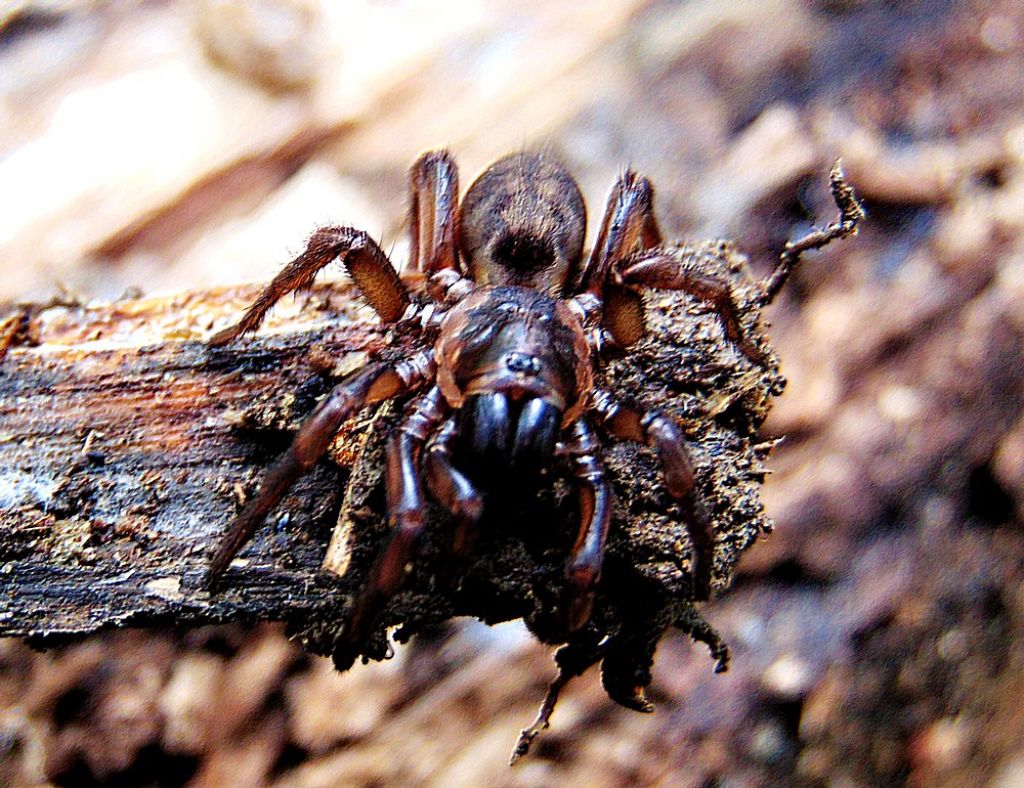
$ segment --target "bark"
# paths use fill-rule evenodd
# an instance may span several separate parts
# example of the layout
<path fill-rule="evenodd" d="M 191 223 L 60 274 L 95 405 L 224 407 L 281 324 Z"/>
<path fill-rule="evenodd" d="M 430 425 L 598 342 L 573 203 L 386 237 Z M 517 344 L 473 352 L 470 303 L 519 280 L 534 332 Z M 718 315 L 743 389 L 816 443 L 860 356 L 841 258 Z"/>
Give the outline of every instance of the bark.
<path fill-rule="evenodd" d="M 379 329 L 349 306 L 351 294 L 343 286 L 332 300 L 326 287 L 298 300 L 299 312 L 258 338 L 211 350 L 202 340 L 213 322 L 232 314 L 254 294 L 252 289 L 199 292 L 176 297 L 123 301 L 104 306 L 32 308 L 27 331 L 0 367 L 0 591 L 0 635 L 38 638 L 85 634 L 105 627 L 170 623 L 194 625 L 230 619 L 278 619 L 301 613 L 313 603 L 315 592 L 306 579 L 316 575 L 323 547 L 318 537 L 331 527 L 358 430 L 342 432 L 334 449 L 335 464 L 325 463 L 296 486 L 277 517 L 258 534 L 245 572 L 234 574 L 230 587 L 213 597 L 197 586 L 208 551 L 252 489 L 264 464 L 287 444 L 288 432 L 330 384 L 334 365 L 357 361 L 380 337 Z"/>

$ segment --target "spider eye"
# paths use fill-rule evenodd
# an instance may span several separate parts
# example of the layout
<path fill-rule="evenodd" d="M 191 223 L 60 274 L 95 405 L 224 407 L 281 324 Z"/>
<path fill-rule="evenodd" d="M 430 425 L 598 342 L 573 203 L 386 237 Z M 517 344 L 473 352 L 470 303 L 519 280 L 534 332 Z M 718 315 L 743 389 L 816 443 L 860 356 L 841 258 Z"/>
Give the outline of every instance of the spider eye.
<path fill-rule="evenodd" d="M 540 374 L 541 368 L 541 361 L 534 356 L 525 353 L 513 351 L 507 354 L 504 359 L 506 367 L 509 371 L 535 377 Z"/>

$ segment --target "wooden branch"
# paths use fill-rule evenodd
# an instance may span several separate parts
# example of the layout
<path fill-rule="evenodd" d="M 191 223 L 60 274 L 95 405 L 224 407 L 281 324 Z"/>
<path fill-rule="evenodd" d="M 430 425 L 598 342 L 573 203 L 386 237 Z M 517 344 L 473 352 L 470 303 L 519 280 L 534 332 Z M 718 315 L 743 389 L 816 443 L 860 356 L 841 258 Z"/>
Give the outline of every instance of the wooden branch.
<path fill-rule="evenodd" d="M 285 620 L 308 647 L 345 669 L 358 655 L 339 645 L 337 626 L 389 531 L 383 513 L 383 442 L 393 428 L 398 407 L 365 414 L 338 435 L 331 459 L 297 484 L 225 575 L 222 590 L 212 597 L 201 585 L 210 549 L 331 381 L 378 352 L 410 352 L 403 332 L 384 332 L 347 286 L 321 287 L 278 314 L 258 336 L 213 349 L 203 341 L 217 328 L 238 317 L 254 290 L 198 292 L 172 298 L 125 301 L 107 306 L 31 308 L 0 371 L 0 633 L 48 642 L 113 626 L 196 625 L 227 620 Z M 558 665 L 570 676 L 603 661 L 605 688 L 631 709 L 647 707 L 638 689 L 649 683 L 654 651 L 665 629 L 675 626 L 708 643 L 722 664 L 726 650 L 692 605 L 691 548 L 685 524 L 661 484 L 661 471 L 649 449 L 626 442 L 607 445 L 604 454 L 617 500 L 601 584 L 588 627 L 569 634 L 560 611 L 565 601 L 565 563 L 579 528 L 576 501 L 555 471 L 526 489 L 491 487 L 476 553 L 466 565 L 451 566 L 445 514 L 434 508 L 403 590 L 389 602 L 361 655 L 379 660 L 388 652 L 385 628 L 398 625 L 400 640 L 455 616 L 472 616 L 491 623 L 520 617 L 542 641 L 569 644 Z M 759 330 L 759 287 L 730 245 L 716 242 L 677 251 L 731 280 L 745 334 L 763 350 L 767 365 L 754 364 L 726 339 L 714 308 L 680 293 L 652 296 L 647 303 L 650 337 L 600 372 L 600 384 L 621 400 L 662 409 L 677 418 L 696 457 L 697 487 L 717 533 L 713 585 L 724 588 L 741 553 L 770 527 L 758 497 L 767 445 L 757 446 L 757 430 L 782 382 L 773 354 Z M 319 572 L 331 532 L 330 573 Z"/>
<path fill-rule="evenodd" d="M 0 635 L 40 637 L 80 634 L 115 625 L 164 623 L 199 624 L 227 619 L 277 619 L 306 610 L 316 595 L 307 579 L 316 575 L 322 549 L 313 538 L 331 526 L 345 472 L 326 465 L 298 485 L 276 523 L 288 519 L 298 528 L 267 527 L 257 535 L 251 566 L 215 599 L 196 587 L 208 549 L 257 481 L 261 466 L 287 443 L 287 431 L 330 384 L 330 365 L 355 360 L 380 337 L 379 329 L 355 310 L 348 287 L 322 288 L 282 309 L 261 338 L 210 350 L 202 340 L 214 322 L 231 320 L 256 290 L 245 288 L 121 302 L 99 307 L 37 308 L 30 320 L 29 347 L 12 347 L 0 372 Z M 352 460 L 356 431 L 341 435 L 334 454 L 341 466 Z M 254 442 L 252 430 L 266 432 Z"/>

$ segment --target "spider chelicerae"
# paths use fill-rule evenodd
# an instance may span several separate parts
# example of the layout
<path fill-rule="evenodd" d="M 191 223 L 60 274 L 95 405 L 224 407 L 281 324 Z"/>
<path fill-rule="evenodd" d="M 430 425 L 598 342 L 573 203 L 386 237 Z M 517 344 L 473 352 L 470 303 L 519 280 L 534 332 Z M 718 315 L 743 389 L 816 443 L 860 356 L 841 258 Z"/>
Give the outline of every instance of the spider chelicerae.
<path fill-rule="evenodd" d="M 498 486 L 530 486 L 541 468 L 566 468 L 578 492 L 578 534 L 565 563 L 564 598 L 559 615 L 566 633 L 580 630 L 591 615 L 612 516 L 611 487 L 602 461 L 600 436 L 648 444 L 658 457 L 665 489 L 678 508 L 691 545 L 690 580 L 693 600 L 708 599 L 716 534 L 695 487 L 693 455 L 679 425 L 661 410 L 645 410 L 595 386 L 595 373 L 606 358 L 626 351 L 646 336 L 643 291 L 650 289 L 680 290 L 707 303 L 717 315 L 727 340 L 754 364 L 765 363 L 757 344 L 744 335 L 728 281 L 702 263 L 701 254 L 664 243 L 653 210 L 653 188 L 647 179 L 629 170 L 614 185 L 592 250 L 584 257 L 585 206 L 578 184 L 563 166 L 546 155 L 519 152 L 496 161 L 476 179 L 459 203 L 458 170 L 449 152 L 424 153 L 411 168 L 412 259 L 403 278 L 367 233 L 350 227 L 324 227 L 313 233 L 304 252 L 285 267 L 259 295 L 239 323 L 216 334 L 210 344 L 221 345 L 257 328 L 270 308 L 285 294 L 310 286 L 319 270 L 339 259 L 382 322 L 415 337 L 418 349 L 397 362 L 376 358 L 341 381 L 318 405 L 215 549 L 207 580 L 214 587 L 239 549 L 297 479 L 318 463 L 342 425 L 365 407 L 391 399 L 404 399 L 400 424 L 386 445 L 386 505 L 392 532 L 346 615 L 335 651 L 358 653 L 412 564 L 430 498 L 447 511 L 455 524 L 449 550 L 456 559 L 472 554 L 488 491 Z M 831 172 L 832 193 L 841 214 L 835 223 L 786 245 L 776 269 L 759 285 L 758 306 L 772 301 L 803 253 L 855 232 L 862 213 L 837 164 Z"/>

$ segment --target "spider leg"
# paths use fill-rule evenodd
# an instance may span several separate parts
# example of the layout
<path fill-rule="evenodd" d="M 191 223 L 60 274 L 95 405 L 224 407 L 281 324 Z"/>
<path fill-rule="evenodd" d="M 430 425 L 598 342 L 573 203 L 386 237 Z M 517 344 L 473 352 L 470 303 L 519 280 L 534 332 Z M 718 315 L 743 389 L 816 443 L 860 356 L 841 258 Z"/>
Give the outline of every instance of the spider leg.
<path fill-rule="evenodd" d="M 815 230 L 795 242 L 787 242 L 781 254 L 779 263 L 775 269 L 761 285 L 762 296 L 759 302 L 763 305 L 771 303 L 788 279 L 793 269 L 805 252 L 822 248 L 833 240 L 845 238 L 856 233 L 859 224 L 865 217 L 864 210 L 857 200 L 852 188 L 847 184 L 841 166 L 841 162 L 837 160 L 830 171 L 830 188 L 833 199 L 839 210 L 839 218 L 823 230 Z"/>
<path fill-rule="evenodd" d="M 470 480 L 452 464 L 451 445 L 457 434 L 455 418 L 450 417 L 427 443 L 424 469 L 427 485 L 433 497 L 450 512 L 456 523 L 452 546 L 452 550 L 456 558 L 465 559 L 471 554 L 477 538 L 476 526 L 483 511 L 483 498 Z"/>
<path fill-rule="evenodd" d="M 675 421 L 658 409 L 644 413 L 616 402 L 605 391 L 595 392 L 595 407 L 601 426 L 613 436 L 649 445 L 655 449 L 662 469 L 666 489 L 672 499 L 680 506 L 692 546 L 691 573 L 694 599 L 701 602 L 709 598 L 711 573 L 715 537 L 712 523 L 696 495 L 694 461 L 685 438 Z"/>
<path fill-rule="evenodd" d="M 653 210 L 653 187 L 648 179 L 628 170 L 616 183 L 609 197 L 604 216 L 588 261 L 582 272 L 579 292 L 589 292 L 601 298 L 608 279 L 608 274 L 613 263 L 637 251 L 661 245 L 662 238 Z"/>
<path fill-rule="evenodd" d="M 244 333 L 254 331 L 262 322 L 266 314 L 277 301 L 288 293 L 311 286 L 318 272 L 339 257 L 356 285 L 383 322 L 393 322 L 401 318 L 410 301 L 409 294 L 386 255 L 367 233 L 353 228 L 332 226 L 318 229 L 311 237 L 304 252 L 288 264 L 258 296 L 238 323 L 215 334 L 208 342 L 212 345 L 223 345 Z"/>
<path fill-rule="evenodd" d="M 206 586 L 213 591 L 230 562 L 263 520 L 299 477 L 311 469 L 326 451 L 340 426 L 365 406 L 391 398 L 417 387 L 433 371 L 427 358 L 417 357 L 394 366 L 376 362 L 352 373 L 325 397 L 303 424 L 286 453 L 274 464 L 264 479 L 260 488 L 232 524 L 215 549 L 206 577 Z"/>
<path fill-rule="evenodd" d="M 420 271 L 429 276 L 443 270 L 458 271 L 455 234 L 459 181 L 457 167 L 450 154 L 445 150 L 427 152 L 418 158 L 410 170 L 411 201 L 410 214 L 412 237 L 412 256 L 409 266 L 415 271 Z"/>
<path fill-rule="evenodd" d="M 600 315 L 607 330 L 618 345 L 625 347 L 637 342 L 645 333 L 644 307 L 640 295 L 622 286 L 610 278 L 609 274 L 616 262 L 634 253 L 660 245 L 663 240 L 653 210 L 653 187 L 648 179 L 628 170 L 616 183 L 608 200 L 605 213 L 589 258 L 581 274 L 578 292 L 574 299 L 584 315 L 585 322 L 596 322 L 595 316 Z"/>
<path fill-rule="evenodd" d="M 568 600 L 566 618 L 567 628 L 571 631 L 579 630 L 589 619 L 603 562 L 605 543 L 611 519 L 612 507 L 611 489 L 599 453 L 599 444 L 589 425 L 582 418 L 574 424 L 572 437 L 565 450 L 572 461 L 573 472 L 578 484 L 581 525 L 566 570 L 568 586 Z"/>
<path fill-rule="evenodd" d="M 404 579 L 416 541 L 424 526 L 425 501 L 420 476 L 419 461 L 425 443 L 445 415 L 447 406 L 439 388 L 435 386 L 414 401 L 408 414 L 403 419 L 397 433 L 390 441 L 387 450 L 386 483 L 388 517 L 393 530 L 391 538 L 371 569 L 364 587 L 350 609 L 344 629 L 335 645 L 335 660 L 343 650 L 351 651 L 365 642 L 384 604 L 396 593 Z"/>
<path fill-rule="evenodd" d="M 739 322 L 739 311 L 732 297 L 730 286 L 726 280 L 703 269 L 699 253 L 687 247 L 673 248 L 658 247 L 629 258 L 615 266 L 613 277 L 623 285 L 634 288 L 647 288 L 683 291 L 712 305 L 718 313 L 726 335 L 744 355 L 756 364 L 765 364 L 765 359 L 759 348 L 744 335 Z"/>
<path fill-rule="evenodd" d="M 410 219 L 412 235 L 412 255 L 410 266 L 413 271 L 422 272 L 428 279 L 428 292 L 436 301 L 449 305 L 466 295 L 475 284 L 460 271 L 457 251 L 456 230 L 458 211 L 458 171 L 453 159 L 446 150 L 424 153 L 414 164 L 410 171 Z"/>

